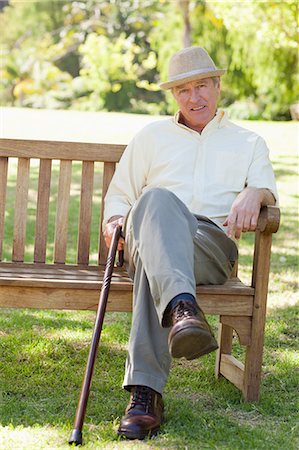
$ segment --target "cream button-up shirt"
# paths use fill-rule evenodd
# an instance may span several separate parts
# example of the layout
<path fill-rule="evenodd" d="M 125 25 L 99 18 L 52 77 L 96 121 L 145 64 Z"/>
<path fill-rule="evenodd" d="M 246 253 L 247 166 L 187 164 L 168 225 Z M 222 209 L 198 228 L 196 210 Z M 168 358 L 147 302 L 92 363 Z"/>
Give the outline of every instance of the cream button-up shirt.
<path fill-rule="evenodd" d="M 105 202 L 103 225 L 105 225 L 110 217 L 117 215 L 125 216 L 143 192 L 154 187 L 163 187 L 174 193 L 188 208 L 193 213 L 207 216 L 225 231 L 222 225 L 229 213 L 232 204 L 236 197 L 246 186 L 269 189 L 278 200 L 273 170 L 269 158 L 269 151 L 264 140 L 255 133 L 230 122 L 223 111 L 218 111 L 215 117 L 206 125 L 201 134 L 179 123 L 179 112 L 173 118 L 151 123 L 141 130 L 128 145 L 119 163 L 106 195 Z"/>

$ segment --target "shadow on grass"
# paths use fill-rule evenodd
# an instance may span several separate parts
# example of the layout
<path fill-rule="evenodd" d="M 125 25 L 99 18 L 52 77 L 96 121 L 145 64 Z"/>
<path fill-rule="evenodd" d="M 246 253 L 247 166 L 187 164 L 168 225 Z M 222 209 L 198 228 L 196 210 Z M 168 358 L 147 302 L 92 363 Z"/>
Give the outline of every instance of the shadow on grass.
<path fill-rule="evenodd" d="M 1 313 L 2 334 L 1 339 L 1 426 L 11 425 L 16 426 L 20 425 L 27 426 L 51 424 L 56 426 L 62 422 L 70 422 L 74 417 L 79 396 L 92 333 L 93 323 L 88 317 L 80 318 L 81 314 L 77 314 L 77 318 L 68 318 L 72 313 L 58 313 L 57 323 L 53 317 L 38 317 L 42 312 L 32 313 L 26 311 L 13 311 L 7 310 Z M 124 364 L 126 352 L 120 344 L 106 344 L 110 333 L 109 326 L 103 329 L 102 337 L 90 399 L 90 403 L 88 412 L 89 420 L 95 419 L 110 420 L 112 416 L 117 417 L 120 413 L 119 404 L 123 394 L 121 387 L 122 368 Z M 107 396 L 110 401 L 104 401 Z"/>
<path fill-rule="evenodd" d="M 296 318 L 298 311 L 296 307 L 273 310 L 268 318 L 266 329 L 264 372 L 261 401 L 253 404 L 245 403 L 239 391 L 224 379 L 215 380 L 213 375 L 215 355 L 211 354 L 195 361 L 175 360 L 165 391 L 166 417 L 160 436 L 152 441 L 156 448 L 197 448 L 200 441 L 204 449 L 224 445 L 230 448 L 243 448 L 257 448 L 266 439 L 268 448 L 293 448 L 282 444 L 289 442 L 291 432 L 286 439 L 286 431 L 295 424 L 298 375 L 295 357 L 297 326 Z M 59 427 L 63 423 L 71 428 L 78 400 L 90 342 L 94 316 L 88 312 L 60 312 L 5 310 L 0 312 L 1 338 L 1 425 L 17 426 L 50 425 Z M 121 389 L 126 352 L 125 348 L 130 328 L 130 315 L 113 313 L 107 316 L 104 328 L 87 411 L 86 425 L 89 441 L 96 441 L 101 430 L 112 440 L 118 440 L 115 430 L 116 425 L 126 406 L 128 394 Z M 216 317 L 211 322 L 216 325 Z"/>
<path fill-rule="evenodd" d="M 289 177 L 293 176 L 298 177 L 297 168 L 298 161 L 297 163 L 297 158 L 288 158 L 288 161 L 283 161 L 283 163 L 281 161 L 276 161 L 272 162 L 273 167 L 275 174 L 276 181 L 277 180 L 279 180 L 284 177 Z"/>

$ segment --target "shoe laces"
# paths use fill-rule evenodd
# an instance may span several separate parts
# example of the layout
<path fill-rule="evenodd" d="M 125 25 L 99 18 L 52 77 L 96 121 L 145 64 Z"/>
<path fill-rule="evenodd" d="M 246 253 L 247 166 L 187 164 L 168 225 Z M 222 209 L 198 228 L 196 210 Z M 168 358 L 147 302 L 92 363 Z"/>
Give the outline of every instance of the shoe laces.
<path fill-rule="evenodd" d="M 196 305 L 195 305 L 189 301 L 180 301 L 176 307 L 175 310 L 175 316 L 176 320 L 181 320 L 185 318 L 189 318 L 194 316 L 197 315 L 197 310 Z"/>
<path fill-rule="evenodd" d="M 150 406 L 152 402 L 152 390 L 149 388 L 145 386 L 138 386 L 133 390 L 129 409 L 129 410 L 134 408 L 139 407 L 139 409 L 143 409 L 147 414 L 149 412 Z"/>

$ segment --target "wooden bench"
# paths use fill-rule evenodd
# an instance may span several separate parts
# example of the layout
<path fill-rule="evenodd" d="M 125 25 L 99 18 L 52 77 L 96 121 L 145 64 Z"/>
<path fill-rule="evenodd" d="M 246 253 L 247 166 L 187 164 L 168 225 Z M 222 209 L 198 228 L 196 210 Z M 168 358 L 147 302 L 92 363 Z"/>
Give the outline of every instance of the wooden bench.
<path fill-rule="evenodd" d="M 93 211 L 99 208 L 103 209 L 103 200 L 117 163 L 124 149 L 124 145 L 0 139 L 0 307 L 5 308 L 29 308 L 81 310 L 96 310 L 106 255 L 106 250 L 101 231 L 98 231 L 98 261 L 91 262 L 90 245 Z M 251 286 L 244 285 L 235 274 L 225 285 L 213 286 L 198 286 L 197 291 L 198 299 L 205 313 L 218 315 L 220 319 L 219 328 L 219 349 L 216 360 L 216 376 L 224 376 L 240 389 L 247 401 L 258 400 L 261 374 L 263 346 L 272 234 L 277 231 L 279 224 L 279 208 L 266 206 L 261 212 L 255 237 L 252 278 Z M 123 267 L 114 271 L 107 311 L 131 311 L 132 283 Z M 75 263 L 67 263 L 69 228 L 75 224 L 67 220 L 70 198 L 78 202 L 78 224 L 77 255 Z M 241 345 L 245 346 L 246 352 L 244 364 L 231 355 L 233 330 L 237 333 Z M 33 248 L 31 261 L 27 261 L 26 224 L 29 219 L 35 221 L 35 229 L 29 237 Z M 56 210 L 54 238 L 48 237 L 49 210 Z M 12 190 L 15 194 L 13 235 L 6 225 L 12 209 Z M 72 178 L 72 165 L 82 165 L 82 176 L 74 182 Z M 17 168 L 17 176 L 8 176 L 8 163 Z M 94 188 L 94 177 L 101 178 L 102 187 Z M 30 188 L 32 179 L 38 177 L 37 188 Z M 53 194 L 53 181 L 59 179 L 57 191 Z M 49 248 L 53 254 L 53 262 L 48 261 Z M 7 256 L 6 246 L 11 247 L 11 257 Z M 10 200 L 6 202 L 8 191 Z"/>

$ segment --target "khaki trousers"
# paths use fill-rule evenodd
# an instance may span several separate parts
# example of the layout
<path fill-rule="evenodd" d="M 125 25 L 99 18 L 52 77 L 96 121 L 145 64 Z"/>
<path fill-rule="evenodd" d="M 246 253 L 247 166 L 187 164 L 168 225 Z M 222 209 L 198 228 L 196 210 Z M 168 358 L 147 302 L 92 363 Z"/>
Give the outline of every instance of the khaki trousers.
<path fill-rule="evenodd" d="M 171 359 L 168 348 L 168 338 L 169 328 L 162 327 L 163 314 L 169 302 L 179 293 L 189 293 L 196 297 L 196 284 L 223 284 L 231 274 L 232 264 L 237 258 L 237 247 L 216 224 L 204 217 L 192 215 L 184 204 L 171 192 L 163 188 L 154 188 L 145 192 L 134 205 L 127 216 L 125 226 L 125 260 L 129 274 L 134 281 L 132 326 L 130 335 L 123 387 L 127 389 L 132 385 L 145 385 L 162 394 L 170 369 Z"/>

